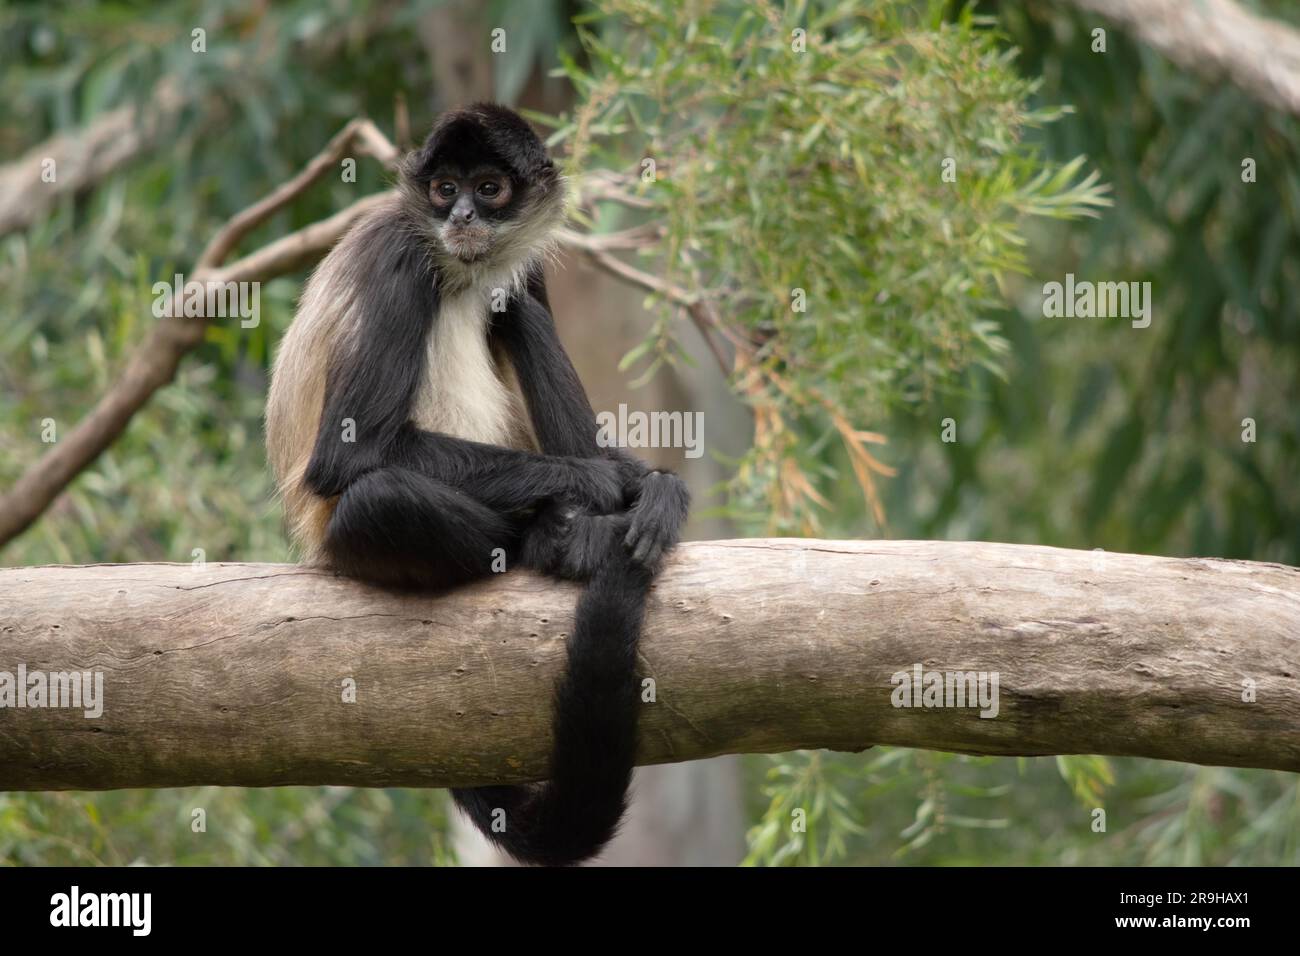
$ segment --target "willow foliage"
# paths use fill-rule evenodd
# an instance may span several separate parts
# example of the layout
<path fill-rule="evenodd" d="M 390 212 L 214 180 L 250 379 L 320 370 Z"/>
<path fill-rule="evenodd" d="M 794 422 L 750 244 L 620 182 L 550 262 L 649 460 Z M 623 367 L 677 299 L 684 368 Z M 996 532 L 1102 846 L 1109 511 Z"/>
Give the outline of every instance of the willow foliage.
<path fill-rule="evenodd" d="M 884 438 L 861 430 L 899 404 L 921 400 L 951 386 L 972 365 L 997 369 L 1006 345 L 988 314 L 1002 303 L 1000 280 L 1026 267 L 1020 224 L 1026 216 L 1075 217 L 1107 203 L 1094 175 L 1080 178 L 1082 160 L 1050 165 L 1024 141 L 1025 130 L 1052 121 L 1062 111 L 1028 107 L 1036 84 L 1016 74 L 1012 56 L 986 22 L 968 14 L 945 21 L 945 3 L 857 3 L 811 0 L 783 5 L 703 0 L 666 5 L 652 0 L 607 0 L 582 38 L 591 63 L 566 67 L 584 101 L 554 138 L 568 141 L 577 174 L 602 166 L 619 172 L 651 206 L 641 214 L 664 229 L 654 269 L 709 305 L 720 337 L 740 350 L 734 386 L 755 408 L 756 442 L 737 469 L 731 502 L 738 513 L 764 518 L 770 530 L 816 531 L 827 467 L 815 454 L 826 438 L 839 439 L 878 517 L 873 475 L 890 472 L 865 447 Z M 681 357 L 672 339 L 672 302 L 666 317 L 633 355 L 651 370 Z"/>

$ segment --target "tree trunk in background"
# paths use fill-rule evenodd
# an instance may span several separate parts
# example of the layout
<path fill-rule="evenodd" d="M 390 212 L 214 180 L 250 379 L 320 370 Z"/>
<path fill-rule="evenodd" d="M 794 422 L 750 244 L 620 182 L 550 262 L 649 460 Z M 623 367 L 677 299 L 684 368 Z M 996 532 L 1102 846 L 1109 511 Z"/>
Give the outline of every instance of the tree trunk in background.
<path fill-rule="evenodd" d="M 640 339 L 651 319 L 640 306 L 643 296 L 570 254 L 563 256 L 558 267 L 548 270 L 548 290 L 561 336 L 597 411 L 614 410 L 624 401 L 633 410 L 704 411 L 706 454 L 686 467 L 680 449 L 633 449 L 634 453 L 656 464 L 674 468 L 687 480 L 698 509 L 704 505 L 708 489 L 723 477 L 719 464 L 707 452 L 710 434 L 746 435 L 747 418 L 713 365 L 706 384 L 690 388 L 670 369 L 661 371 L 649 384 L 633 393 L 617 363 Z M 731 756 L 684 764 L 638 768 L 635 773 L 631 806 L 623 828 L 595 865 L 733 865 L 743 857 L 745 829 L 739 759 Z M 425 17 L 420 32 L 430 56 L 435 83 L 434 107 L 442 110 L 493 97 L 492 65 L 482 5 L 457 0 L 438 6 Z M 452 814 L 452 838 L 459 859 L 464 865 L 496 866 L 514 865 L 457 813 Z M 554 113 L 570 105 L 551 91 L 567 95 L 565 86 L 545 83 L 541 71 L 535 71 L 519 105 Z M 733 533 L 725 521 L 692 517 L 685 531 L 686 538 L 721 538 Z M 685 342 L 692 355 L 709 355 L 691 328 Z M 721 414 L 731 419 L 732 428 L 721 428 Z M 725 449 L 730 455 L 743 452 L 743 445 Z"/>

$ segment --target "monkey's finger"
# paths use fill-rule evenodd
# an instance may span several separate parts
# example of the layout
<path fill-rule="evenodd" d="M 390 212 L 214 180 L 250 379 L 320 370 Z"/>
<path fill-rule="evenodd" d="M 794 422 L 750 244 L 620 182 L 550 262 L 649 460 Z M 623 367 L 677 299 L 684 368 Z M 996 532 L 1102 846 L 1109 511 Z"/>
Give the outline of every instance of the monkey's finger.
<path fill-rule="evenodd" d="M 643 519 L 641 513 L 635 508 L 632 513 L 632 520 L 628 531 L 624 538 L 624 546 L 630 551 L 634 551 L 638 542 L 644 535 L 646 528 L 646 523 Z"/>
<path fill-rule="evenodd" d="M 632 556 L 634 561 L 651 570 L 658 565 L 668 547 L 669 541 L 662 528 L 648 528 L 638 542 Z"/>

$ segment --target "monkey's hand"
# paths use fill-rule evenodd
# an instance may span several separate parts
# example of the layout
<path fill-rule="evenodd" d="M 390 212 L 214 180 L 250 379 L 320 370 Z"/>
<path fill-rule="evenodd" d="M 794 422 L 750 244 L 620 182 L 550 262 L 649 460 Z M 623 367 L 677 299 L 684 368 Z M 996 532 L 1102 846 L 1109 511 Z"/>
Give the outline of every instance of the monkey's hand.
<path fill-rule="evenodd" d="M 681 528 L 689 511 L 690 497 L 686 484 L 675 473 L 654 470 L 647 473 L 641 480 L 639 494 L 629 513 L 631 523 L 623 542 L 636 563 L 651 571 L 657 570 L 663 558 L 678 542 Z"/>
<path fill-rule="evenodd" d="M 589 580 L 608 558 L 611 546 L 624 538 L 631 524 L 631 516 L 626 512 L 604 515 L 592 515 L 567 501 L 553 501 L 542 507 L 523 536 L 521 558 L 525 566 L 560 577 L 575 580 Z"/>

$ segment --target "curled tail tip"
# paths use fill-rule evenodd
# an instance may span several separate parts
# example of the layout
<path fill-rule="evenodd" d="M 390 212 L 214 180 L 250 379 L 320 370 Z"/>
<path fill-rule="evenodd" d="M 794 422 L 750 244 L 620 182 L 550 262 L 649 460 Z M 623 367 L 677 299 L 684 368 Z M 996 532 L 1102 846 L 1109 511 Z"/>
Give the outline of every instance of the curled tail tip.
<path fill-rule="evenodd" d="M 458 806 L 489 842 L 519 863 L 530 866 L 563 867 L 575 866 L 590 861 L 600 854 L 619 831 L 626 809 L 626 797 L 619 797 L 616 806 L 605 807 L 606 813 L 592 813 L 587 818 L 588 825 L 555 825 L 541 822 L 547 810 L 561 809 L 561 805 L 554 795 L 541 795 L 532 806 L 541 812 L 528 812 L 516 806 L 513 812 L 502 806 L 491 806 L 496 801 L 484 794 L 483 790 L 497 791 L 497 796 L 513 796 L 518 801 L 527 788 L 501 788 L 453 789 L 452 794 Z"/>

